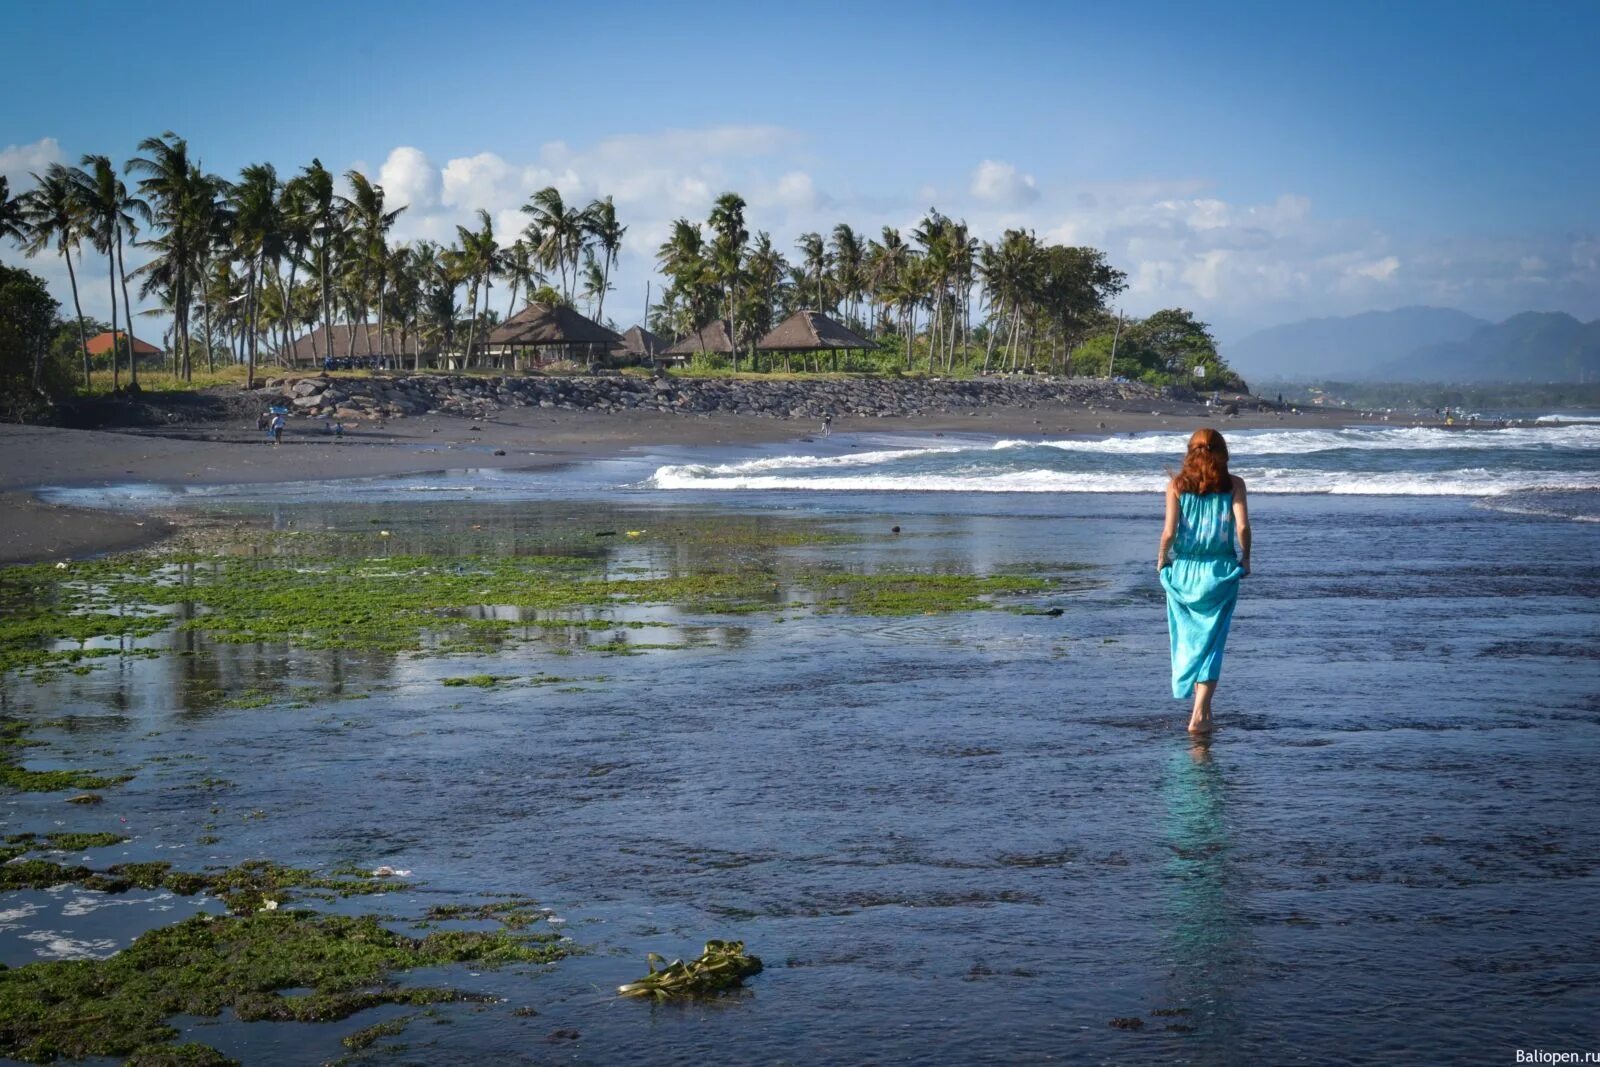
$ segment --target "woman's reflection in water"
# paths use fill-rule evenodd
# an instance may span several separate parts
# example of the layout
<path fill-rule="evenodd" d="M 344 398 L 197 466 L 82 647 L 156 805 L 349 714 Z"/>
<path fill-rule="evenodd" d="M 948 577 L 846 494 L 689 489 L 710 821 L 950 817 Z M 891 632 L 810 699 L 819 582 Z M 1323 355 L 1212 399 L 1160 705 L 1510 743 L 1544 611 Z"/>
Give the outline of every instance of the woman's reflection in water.
<path fill-rule="evenodd" d="M 1193 1027 L 1193 1051 L 1202 1061 L 1222 1060 L 1241 1051 L 1236 1042 L 1241 1021 L 1237 1018 L 1234 999 L 1247 977 L 1247 929 L 1239 896 L 1243 892 L 1238 874 L 1229 860 L 1228 791 L 1207 739 L 1178 748 L 1169 761 L 1164 783 L 1167 817 L 1167 843 L 1172 853 L 1164 874 L 1167 885 L 1167 956 L 1171 968 L 1170 1003 L 1157 1006 L 1165 1011 L 1188 1009 L 1187 1013 L 1163 1015 L 1158 1022 L 1180 1034 Z"/>

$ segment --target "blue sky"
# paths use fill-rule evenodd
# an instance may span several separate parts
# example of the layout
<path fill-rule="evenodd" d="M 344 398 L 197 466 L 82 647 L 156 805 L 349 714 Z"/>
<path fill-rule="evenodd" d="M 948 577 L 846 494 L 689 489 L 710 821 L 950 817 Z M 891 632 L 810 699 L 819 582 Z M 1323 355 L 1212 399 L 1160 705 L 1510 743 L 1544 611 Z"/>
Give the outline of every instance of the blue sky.
<path fill-rule="evenodd" d="M 882 225 L 910 226 L 930 205 L 967 220 L 982 237 L 1019 224 L 1054 239 L 1100 246 L 1130 275 L 1129 311 L 1189 306 L 1229 336 L 1294 318 L 1429 302 L 1496 318 L 1530 307 L 1600 317 L 1600 141 L 1593 134 L 1600 103 L 1600 3 L 982 3 L 752 5 L 284 2 L 273 5 L 97 2 L 29 5 L 7 15 L 14 42 L 0 71 L 0 171 L 25 188 L 29 169 L 94 151 L 125 159 L 141 137 L 173 128 L 219 173 L 262 159 L 289 173 L 316 155 L 335 170 L 356 166 L 382 179 L 392 199 L 410 202 L 399 235 L 446 237 L 479 206 L 490 210 L 507 239 L 527 192 L 551 181 L 578 198 L 613 193 L 629 233 L 610 313 L 624 326 L 639 316 L 656 246 L 674 216 L 703 217 L 710 198 L 731 187 L 750 199 L 749 220 L 789 247 L 797 233 L 845 221 L 874 235 Z M 34 269 L 64 283 L 64 270 L 40 257 Z M 91 276 L 86 311 L 101 311 Z"/>

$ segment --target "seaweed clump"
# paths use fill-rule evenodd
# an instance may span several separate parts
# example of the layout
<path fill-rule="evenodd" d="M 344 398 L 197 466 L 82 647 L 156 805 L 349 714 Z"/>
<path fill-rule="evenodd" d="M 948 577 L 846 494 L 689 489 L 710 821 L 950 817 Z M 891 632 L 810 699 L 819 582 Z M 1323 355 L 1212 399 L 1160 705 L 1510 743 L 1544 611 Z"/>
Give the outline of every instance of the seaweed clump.
<path fill-rule="evenodd" d="M 655 953 L 647 954 L 649 973 L 644 978 L 619 986 L 618 994 L 625 997 L 650 996 L 658 1000 L 700 997 L 718 994 L 741 985 L 745 978 L 760 972 L 764 968 L 760 957 L 745 954 L 743 941 L 709 940 L 700 958 L 686 962 L 680 959 L 658 969 L 664 958 Z"/>

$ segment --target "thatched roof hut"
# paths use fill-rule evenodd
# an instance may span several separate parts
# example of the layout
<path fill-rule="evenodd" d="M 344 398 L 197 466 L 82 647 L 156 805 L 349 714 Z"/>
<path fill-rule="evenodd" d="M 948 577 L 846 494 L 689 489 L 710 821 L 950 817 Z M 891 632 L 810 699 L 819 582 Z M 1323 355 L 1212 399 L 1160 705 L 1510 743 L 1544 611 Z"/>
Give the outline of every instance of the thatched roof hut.
<path fill-rule="evenodd" d="M 667 356 L 689 356 L 703 352 L 707 353 L 730 354 L 734 351 L 728 322 L 724 320 L 716 320 L 680 339 L 661 354 Z"/>
<path fill-rule="evenodd" d="M 765 335 L 757 344 L 758 350 L 771 351 L 802 352 L 833 350 L 869 350 L 877 347 L 874 343 L 862 337 L 820 312 L 803 310 L 796 312 Z"/>
<path fill-rule="evenodd" d="M 380 347 L 380 333 L 376 325 L 357 323 L 353 324 L 335 323 L 330 330 L 321 324 L 309 332 L 296 338 L 288 349 L 288 356 L 293 365 L 316 364 L 328 358 L 364 357 L 383 354 L 408 360 L 416 359 L 419 355 L 431 358 L 438 354 L 438 345 L 432 342 L 424 343 L 414 332 L 404 336 L 398 328 L 390 325 L 383 333 Z"/>
<path fill-rule="evenodd" d="M 619 354 L 631 358 L 644 361 L 652 360 L 664 354 L 669 346 L 668 342 L 641 326 L 635 325 L 622 334 L 622 345 Z"/>
<path fill-rule="evenodd" d="M 623 344 L 621 336 L 569 307 L 530 303 L 527 307 L 495 328 L 484 341 L 490 347 L 519 348 L 558 346 L 598 346 L 609 349 Z"/>

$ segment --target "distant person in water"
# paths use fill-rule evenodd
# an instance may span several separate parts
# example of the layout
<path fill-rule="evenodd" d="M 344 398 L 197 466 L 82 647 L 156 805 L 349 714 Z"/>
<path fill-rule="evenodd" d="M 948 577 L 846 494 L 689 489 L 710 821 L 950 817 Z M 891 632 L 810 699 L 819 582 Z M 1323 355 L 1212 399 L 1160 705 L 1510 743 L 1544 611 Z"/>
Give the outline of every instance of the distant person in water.
<path fill-rule="evenodd" d="M 833 417 L 831 413 L 825 413 L 822 418 L 822 436 L 826 437 L 831 435 L 831 428 Z"/>
<path fill-rule="evenodd" d="M 286 421 L 283 415 L 279 414 L 273 416 L 269 426 L 269 431 L 273 445 L 277 445 L 281 443 L 282 435 L 285 429 Z"/>
<path fill-rule="evenodd" d="M 1250 573 L 1251 537 L 1244 480 L 1229 474 L 1227 446 L 1220 432 L 1204 427 L 1190 437 L 1182 467 L 1166 487 L 1165 521 L 1158 553 L 1158 575 L 1166 593 L 1174 699 L 1194 698 L 1188 730 L 1204 735 L 1212 730 L 1212 705 L 1241 579 Z"/>

